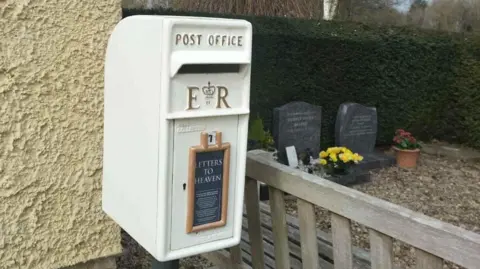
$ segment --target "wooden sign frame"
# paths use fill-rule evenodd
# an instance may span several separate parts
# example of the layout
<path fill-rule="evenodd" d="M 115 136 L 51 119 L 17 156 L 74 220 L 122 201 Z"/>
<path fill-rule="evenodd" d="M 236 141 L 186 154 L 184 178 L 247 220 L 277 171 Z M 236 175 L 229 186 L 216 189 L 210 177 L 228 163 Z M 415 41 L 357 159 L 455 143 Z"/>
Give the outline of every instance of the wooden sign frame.
<path fill-rule="evenodd" d="M 230 143 L 222 143 L 222 133 L 216 130 L 216 138 L 215 145 L 208 145 L 208 135 L 205 131 L 200 134 L 200 145 L 191 147 L 189 151 L 188 181 L 187 186 L 187 221 L 186 232 L 190 233 L 220 227 L 226 225 L 228 202 L 229 179 L 230 171 L 230 153 L 231 147 Z M 195 204 L 195 181 L 196 161 L 197 153 L 206 152 L 212 152 L 214 151 L 224 151 L 223 161 L 222 186 L 221 211 L 221 217 L 219 221 L 197 226 L 193 226 L 194 222 Z"/>

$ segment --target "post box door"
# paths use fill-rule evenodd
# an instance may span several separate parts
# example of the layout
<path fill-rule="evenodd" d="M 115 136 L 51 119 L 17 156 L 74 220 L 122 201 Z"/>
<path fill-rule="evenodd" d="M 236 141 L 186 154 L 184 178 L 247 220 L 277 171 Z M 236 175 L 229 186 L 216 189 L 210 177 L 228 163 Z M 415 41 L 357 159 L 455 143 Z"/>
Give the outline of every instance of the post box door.
<path fill-rule="evenodd" d="M 219 116 L 199 118 L 178 119 L 174 121 L 174 145 L 172 181 L 171 214 L 171 229 L 170 250 L 176 250 L 204 243 L 228 238 L 233 236 L 233 213 L 235 196 L 237 152 L 238 128 L 239 119 L 237 114 L 229 116 Z M 215 147 L 216 139 L 220 138 L 223 150 L 215 150 L 207 152 L 201 150 L 201 132 L 209 133 L 208 144 Z M 191 150 L 192 146 L 199 151 Z M 196 158 L 192 161 L 192 153 Z"/>

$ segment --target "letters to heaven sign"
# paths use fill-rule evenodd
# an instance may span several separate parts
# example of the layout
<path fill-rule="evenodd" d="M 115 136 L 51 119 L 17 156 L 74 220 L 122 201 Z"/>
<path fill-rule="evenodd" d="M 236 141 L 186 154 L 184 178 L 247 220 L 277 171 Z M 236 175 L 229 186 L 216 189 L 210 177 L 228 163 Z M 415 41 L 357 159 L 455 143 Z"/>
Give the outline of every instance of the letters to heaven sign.
<path fill-rule="evenodd" d="M 230 162 L 230 143 L 222 143 L 222 132 L 217 132 L 209 135 L 203 131 L 200 137 L 200 145 L 196 146 L 190 148 L 189 159 L 188 209 L 187 228 L 188 233 L 222 226 L 226 224 L 226 220 L 228 197 L 229 176 Z M 209 145 L 209 141 L 215 140 L 214 145 Z"/>

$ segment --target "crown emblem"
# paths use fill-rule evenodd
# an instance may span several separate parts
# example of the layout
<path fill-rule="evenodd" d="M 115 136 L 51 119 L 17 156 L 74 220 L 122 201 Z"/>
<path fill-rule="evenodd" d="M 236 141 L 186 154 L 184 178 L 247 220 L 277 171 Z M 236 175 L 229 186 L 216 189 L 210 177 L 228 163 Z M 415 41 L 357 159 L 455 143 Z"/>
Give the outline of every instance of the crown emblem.
<path fill-rule="evenodd" d="M 208 98 L 213 98 L 213 96 L 216 90 L 216 87 L 212 85 L 211 84 L 209 80 L 208 85 L 209 86 L 204 86 L 202 89 L 203 92 L 207 99 Z"/>

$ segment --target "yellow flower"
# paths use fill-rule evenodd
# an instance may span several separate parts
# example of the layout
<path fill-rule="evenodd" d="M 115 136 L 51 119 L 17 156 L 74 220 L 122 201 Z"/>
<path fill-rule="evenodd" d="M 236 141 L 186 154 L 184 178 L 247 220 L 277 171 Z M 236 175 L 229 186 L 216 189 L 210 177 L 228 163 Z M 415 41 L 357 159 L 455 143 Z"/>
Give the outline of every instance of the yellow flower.
<path fill-rule="evenodd" d="M 330 159 L 334 162 L 337 162 L 338 160 L 336 154 L 332 153 L 329 155 Z"/>
<path fill-rule="evenodd" d="M 352 160 L 352 155 L 348 153 L 344 153 L 340 155 L 340 159 L 345 163 L 346 163 Z"/>
<path fill-rule="evenodd" d="M 327 149 L 327 153 L 332 154 L 330 153 L 337 154 L 338 154 L 340 150 L 338 147 L 331 147 Z"/>
<path fill-rule="evenodd" d="M 327 160 L 323 159 L 319 159 L 321 160 L 319 161 L 321 165 L 326 165 L 327 164 Z"/>
<path fill-rule="evenodd" d="M 329 154 L 327 152 L 323 151 L 321 151 L 319 155 L 321 158 L 325 158 L 328 157 Z"/>
<path fill-rule="evenodd" d="M 355 163 L 359 163 L 358 162 L 363 160 L 363 156 L 362 156 L 357 153 L 356 152 L 353 156 L 353 161 L 354 159 Z"/>

